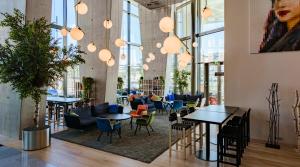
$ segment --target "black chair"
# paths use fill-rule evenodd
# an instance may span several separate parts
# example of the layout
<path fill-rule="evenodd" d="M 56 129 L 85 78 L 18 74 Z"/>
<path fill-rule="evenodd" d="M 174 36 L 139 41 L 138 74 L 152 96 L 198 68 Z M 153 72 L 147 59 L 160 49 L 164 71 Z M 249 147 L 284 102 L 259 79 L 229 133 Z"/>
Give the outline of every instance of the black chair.
<path fill-rule="evenodd" d="M 184 159 L 186 159 L 186 148 L 189 147 L 190 147 L 190 155 L 192 152 L 192 131 L 192 125 L 188 123 L 179 123 L 176 112 L 172 112 L 174 113 L 170 113 L 169 118 L 170 123 L 169 134 L 169 155 L 171 158 L 172 150 L 172 134 L 173 130 L 176 131 L 176 142 L 175 140 L 176 146 L 176 150 L 178 150 L 178 146 L 180 145 L 178 143 L 181 139 L 182 143 L 180 146 L 182 146 L 184 149 Z M 180 138 L 178 138 L 178 132 L 181 132 Z M 186 137 L 188 138 L 188 142 L 186 142 Z"/>
<path fill-rule="evenodd" d="M 242 121 L 243 130 L 244 146 L 244 147 L 248 146 L 248 145 L 250 141 L 250 116 L 251 108 L 249 108 L 248 111 L 241 116 L 234 116 L 231 120 L 226 123 L 229 125 L 236 126 L 240 120 L 241 121 Z"/>
<path fill-rule="evenodd" d="M 217 152 L 218 156 L 217 161 L 217 166 L 219 167 L 221 163 L 233 165 L 238 167 L 241 164 L 241 160 L 243 151 L 243 131 L 242 120 L 243 119 L 239 120 L 235 126 L 229 125 L 225 125 L 219 132 L 217 136 Z M 231 158 L 235 159 L 235 162 L 227 161 L 229 160 L 224 160 L 224 157 Z M 228 143 L 232 142 L 236 143 L 234 144 L 230 144 L 230 147 Z"/>

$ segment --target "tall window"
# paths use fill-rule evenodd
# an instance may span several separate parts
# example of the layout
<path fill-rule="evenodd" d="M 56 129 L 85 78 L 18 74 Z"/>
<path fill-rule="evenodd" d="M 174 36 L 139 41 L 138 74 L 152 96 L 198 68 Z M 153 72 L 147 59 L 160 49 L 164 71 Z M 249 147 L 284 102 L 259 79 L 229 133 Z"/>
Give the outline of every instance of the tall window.
<path fill-rule="evenodd" d="M 51 33 L 53 38 L 58 39 L 59 39 L 59 45 L 61 48 L 70 46 L 71 44 L 73 45 L 77 45 L 77 41 L 73 40 L 70 36 L 69 34 L 65 37 L 61 36 L 60 30 L 62 27 L 66 27 L 70 29 L 76 25 L 76 14 L 74 6 L 75 6 L 75 0 L 52 0 L 52 18 L 51 16 L 52 29 Z M 79 66 L 75 66 L 72 70 L 72 68 L 68 68 L 67 73 L 66 73 L 64 78 L 56 82 L 55 89 L 58 91 L 58 95 L 63 96 L 75 96 L 75 87 L 76 83 L 80 82 L 79 70 Z"/>
<path fill-rule="evenodd" d="M 120 49 L 120 54 L 126 57 L 120 56 L 119 77 L 122 77 L 124 81 L 124 88 L 133 89 L 139 89 L 139 78 L 143 75 L 142 60 L 142 53 L 140 49 L 141 43 L 141 37 L 140 26 L 139 15 L 138 4 L 133 1 L 127 0 L 123 0 L 122 24 L 121 36 L 123 40 L 127 41 L 127 45 Z"/>
<path fill-rule="evenodd" d="M 205 74 L 209 74 L 208 81 L 209 84 L 208 97 L 215 98 L 221 104 L 224 100 L 224 77 L 215 75 L 224 71 L 223 63 L 224 59 L 224 0 L 220 0 L 208 1 L 208 6 L 212 11 L 213 15 L 205 19 L 201 17 L 201 12 L 205 6 L 205 0 L 196 0 L 194 5 L 195 9 L 195 13 L 192 13 L 192 6 L 190 0 L 187 0 L 175 6 L 176 13 L 175 17 L 176 21 L 176 32 L 178 36 L 188 48 L 188 51 L 191 51 L 192 47 L 192 37 L 194 37 L 196 42 L 198 43 L 198 47 L 195 48 L 195 55 L 196 88 L 196 92 L 205 92 L 205 85 L 204 87 L 205 80 L 204 78 Z M 192 22 L 196 23 L 195 24 L 195 32 L 196 33 L 192 34 Z M 184 69 L 191 72 L 191 63 Z M 206 72 L 204 67 L 206 63 L 210 69 Z M 194 14 L 196 20 L 192 20 L 192 14 Z M 175 59 L 176 62 L 176 56 Z"/>

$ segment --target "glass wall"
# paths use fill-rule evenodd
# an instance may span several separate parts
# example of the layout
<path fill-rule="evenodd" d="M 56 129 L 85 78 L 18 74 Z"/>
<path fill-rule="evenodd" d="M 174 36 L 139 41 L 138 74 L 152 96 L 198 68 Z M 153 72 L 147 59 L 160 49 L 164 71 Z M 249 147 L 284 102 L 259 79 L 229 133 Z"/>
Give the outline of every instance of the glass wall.
<path fill-rule="evenodd" d="M 60 29 L 65 26 L 65 27 L 70 28 L 74 27 L 76 24 L 76 14 L 74 6 L 75 6 L 76 1 L 74 0 L 52 0 L 52 13 L 51 18 L 52 26 L 52 30 L 51 34 L 54 39 L 59 39 L 59 45 L 62 49 L 62 47 L 67 47 L 71 45 L 77 45 L 77 41 L 73 40 L 70 36 L 69 34 L 65 37 L 61 36 Z M 59 96 L 66 96 L 70 97 L 75 96 L 76 88 L 75 84 L 80 82 L 79 70 L 79 66 L 75 66 L 72 70 L 72 68 L 68 68 L 67 72 L 65 75 L 65 77 L 60 80 L 59 79 L 54 87 L 57 91 Z"/>
<path fill-rule="evenodd" d="M 120 56 L 119 72 L 118 76 L 123 78 L 124 84 L 124 89 L 134 90 L 139 88 L 139 80 L 142 75 L 143 77 L 142 57 L 142 53 L 140 49 L 141 43 L 141 36 L 140 27 L 139 14 L 138 5 L 136 2 L 128 0 L 123 0 L 123 6 L 122 23 L 121 38 L 127 42 L 126 46 L 120 49 L 120 54 L 126 56 Z"/>
<path fill-rule="evenodd" d="M 208 1 L 208 6 L 212 11 L 212 16 L 205 19 L 201 17 L 201 12 L 205 6 L 205 0 L 195 0 L 195 11 L 194 15 L 195 20 L 193 20 L 195 24 L 195 34 L 192 34 L 192 7 L 191 2 L 192 1 L 188 0 L 176 5 L 176 13 L 175 17 L 176 21 L 176 33 L 181 40 L 186 44 L 188 52 L 192 50 L 192 37 L 194 37 L 196 42 L 198 43 L 198 47 L 194 48 L 195 68 L 196 77 L 195 80 L 196 89 L 196 93 L 201 92 L 205 92 L 204 79 L 205 74 L 209 74 L 208 84 L 209 82 L 208 90 L 209 94 L 208 97 L 215 100 L 218 103 L 224 103 L 224 77 L 219 75 L 224 71 L 223 63 L 224 59 L 224 0 L 220 0 Z M 191 72 L 191 63 L 184 69 Z M 208 71 L 205 71 L 204 65 L 207 64 L 209 65 Z"/>

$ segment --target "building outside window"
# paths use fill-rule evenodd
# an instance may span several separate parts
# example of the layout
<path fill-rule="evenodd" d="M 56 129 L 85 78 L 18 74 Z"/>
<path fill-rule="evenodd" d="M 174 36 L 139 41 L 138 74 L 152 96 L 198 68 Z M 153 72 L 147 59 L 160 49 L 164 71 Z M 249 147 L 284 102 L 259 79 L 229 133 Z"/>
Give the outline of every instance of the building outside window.
<path fill-rule="evenodd" d="M 142 57 L 142 52 L 140 48 L 141 44 L 141 36 L 140 27 L 139 14 L 138 5 L 135 1 L 123 0 L 123 4 L 122 23 L 121 38 L 127 42 L 126 46 L 120 49 L 120 55 L 125 55 L 124 57 L 120 56 L 119 72 L 118 76 L 123 78 L 124 83 L 124 87 L 130 90 L 134 90 L 139 88 L 139 79 L 143 76 Z"/>
<path fill-rule="evenodd" d="M 59 45 L 62 49 L 64 47 L 68 47 L 71 45 L 77 45 L 77 41 L 73 40 L 69 34 L 65 37 L 61 36 L 60 29 L 65 26 L 70 29 L 76 25 L 76 14 L 74 6 L 75 6 L 76 1 L 74 0 L 52 0 L 52 13 L 51 17 L 52 29 L 51 33 L 53 38 L 55 39 L 59 39 Z M 58 95 L 61 96 L 66 96 L 70 97 L 75 96 L 76 88 L 75 84 L 80 82 L 79 67 L 80 66 L 76 66 L 72 69 L 73 68 L 68 68 L 64 78 L 60 80 L 58 80 L 54 88 L 58 91 Z"/>

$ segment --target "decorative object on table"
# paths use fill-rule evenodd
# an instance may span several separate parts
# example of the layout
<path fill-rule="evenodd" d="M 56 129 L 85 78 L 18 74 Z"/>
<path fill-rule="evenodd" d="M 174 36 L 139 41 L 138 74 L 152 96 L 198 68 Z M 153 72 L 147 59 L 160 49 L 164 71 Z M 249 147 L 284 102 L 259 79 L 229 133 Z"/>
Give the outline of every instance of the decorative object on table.
<path fill-rule="evenodd" d="M 175 87 L 174 85 L 174 92 L 179 92 L 182 96 L 184 93 L 184 92 L 188 86 L 189 76 L 190 76 L 190 72 L 184 70 L 180 71 L 179 70 L 175 70 L 173 81 L 174 80 Z"/>
<path fill-rule="evenodd" d="M 70 45 L 68 49 L 58 47 L 58 40 L 51 39 L 51 24 L 48 24 L 45 18 L 41 18 L 31 21 L 25 20 L 25 15 L 18 10 L 15 9 L 13 14 L 3 13 L 4 18 L 0 23 L 0 27 L 8 27 L 10 31 L 8 39 L 6 39 L 4 44 L 0 46 L 0 82 L 10 84 L 13 90 L 19 93 L 22 100 L 27 97 L 31 97 L 35 101 L 34 122 L 34 127 L 30 127 L 23 129 L 23 150 L 35 150 L 44 148 L 50 145 L 50 127 L 39 121 L 39 116 L 41 97 L 47 94 L 47 87 L 52 86 L 58 78 L 62 78 L 68 67 L 72 67 L 77 64 L 85 62 L 80 55 L 84 53 L 77 47 Z"/>
<path fill-rule="evenodd" d="M 267 96 L 267 100 L 269 104 L 269 109 L 270 113 L 269 120 L 269 133 L 268 140 L 266 144 L 266 147 L 280 149 L 279 140 L 279 119 L 280 113 L 279 115 L 279 110 L 280 104 L 279 106 L 278 89 L 278 83 L 272 83 L 272 85 L 268 92 L 270 92 L 268 98 Z"/>
<path fill-rule="evenodd" d="M 300 152 L 300 107 L 299 94 L 297 89 L 296 91 L 296 101 L 294 105 L 292 106 L 293 110 L 294 119 L 295 121 L 295 125 L 297 140 L 297 152 Z"/>
<path fill-rule="evenodd" d="M 93 91 L 92 93 L 93 89 L 94 79 L 90 77 L 84 77 L 82 78 L 83 88 L 83 98 L 85 103 L 89 103 L 90 101 L 91 96 L 92 98 Z"/>

